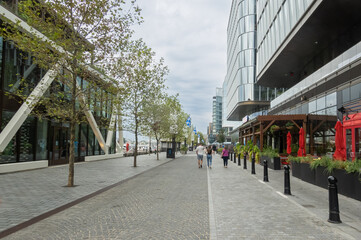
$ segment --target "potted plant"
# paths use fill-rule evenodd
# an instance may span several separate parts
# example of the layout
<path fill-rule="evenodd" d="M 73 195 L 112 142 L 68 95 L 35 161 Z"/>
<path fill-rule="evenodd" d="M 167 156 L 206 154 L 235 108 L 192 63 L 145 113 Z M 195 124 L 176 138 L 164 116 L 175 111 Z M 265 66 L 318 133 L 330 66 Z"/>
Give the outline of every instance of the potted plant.
<path fill-rule="evenodd" d="M 277 125 L 272 125 L 270 128 L 270 132 L 273 134 L 281 128 Z"/>
<path fill-rule="evenodd" d="M 289 123 L 288 121 L 285 125 L 286 129 L 290 130 L 294 127 L 294 123 L 289 121 Z"/>
<path fill-rule="evenodd" d="M 275 170 L 279 170 L 281 169 L 281 165 L 280 156 L 278 152 L 270 147 L 264 147 L 262 152 L 260 153 L 261 157 L 261 165 L 263 165 L 263 161 L 266 160 L 267 162 L 268 167 Z"/>

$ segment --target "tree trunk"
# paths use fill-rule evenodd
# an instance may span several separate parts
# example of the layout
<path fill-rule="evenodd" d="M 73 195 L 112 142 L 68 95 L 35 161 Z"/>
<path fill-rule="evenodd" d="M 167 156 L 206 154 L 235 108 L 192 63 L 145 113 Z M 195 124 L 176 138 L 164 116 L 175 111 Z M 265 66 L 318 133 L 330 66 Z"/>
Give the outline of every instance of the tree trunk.
<path fill-rule="evenodd" d="M 138 140 L 138 125 L 136 120 L 135 133 L 135 145 L 134 156 L 134 160 L 133 167 L 137 167 L 137 156 Z"/>
<path fill-rule="evenodd" d="M 75 145 L 74 146 L 75 138 L 75 132 L 76 112 L 76 83 L 77 85 L 76 78 L 76 74 L 73 74 L 72 85 L 72 94 L 71 98 L 72 110 L 70 126 L 70 137 L 69 156 L 69 168 L 68 183 L 67 187 L 73 187 L 74 185 L 74 173 Z"/>
<path fill-rule="evenodd" d="M 157 151 L 156 149 L 157 153 L 157 160 L 159 160 L 159 149 L 158 144 L 159 146 L 159 141 L 160 140 L 156 139 L 157 143 Z"/>

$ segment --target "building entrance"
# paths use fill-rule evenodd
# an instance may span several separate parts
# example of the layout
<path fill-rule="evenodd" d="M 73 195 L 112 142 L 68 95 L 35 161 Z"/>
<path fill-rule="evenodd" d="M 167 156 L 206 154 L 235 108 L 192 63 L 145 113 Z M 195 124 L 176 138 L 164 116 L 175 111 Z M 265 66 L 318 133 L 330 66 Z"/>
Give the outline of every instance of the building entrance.
<path fill-rule="evenodd" d="M 51 165 L 65 164 L 68 163 L 69 155 L 70 137 L 69 132 L 69 128 L 67 127 L 59 127 L 57 126 L 52 128 L 53 131 L 52 138 L 53 145 L 52 146 L 53 149 L 50 164 Z"/>

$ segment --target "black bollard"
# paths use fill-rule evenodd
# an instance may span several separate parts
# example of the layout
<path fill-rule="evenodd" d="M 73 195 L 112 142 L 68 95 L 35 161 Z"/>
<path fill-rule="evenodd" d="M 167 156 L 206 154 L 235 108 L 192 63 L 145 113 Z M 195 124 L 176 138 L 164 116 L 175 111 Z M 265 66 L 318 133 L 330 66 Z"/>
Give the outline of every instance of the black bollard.
<path fill-rule="evenodd" d="M 234 154 L 230 153 L 230 160 L 233 161 L 233 155 Z"/>
<path fill-rule="evenodd" d="M 235 152 L 233 158 L 234 156 L 233 160 L 234 158 L 234 163 L 236 163 L 236 154 Z"/>
<path fill-rule="evenodd" d="M 244 155 L 244 167 L 242 168 L 247 169 L 247 164 L 246 155 Z"/>
<path fill-rule="evenodd" d="M 328 179 L 329 185 L 328 183 L 329 195 L 329 217 L 328 222 L 335 223 L 341 223 L 340 217 L 339 214 L 338 193 L 337 186 L 337 180 L 335 177 L 331 176 L 329 176 Z"/>
<path fill-rule="evenodd" d="M 269 182 L 268 177 L 268 165 L 267 160 L 262 161 L 264 162 L 264 177 L 263 181 L 265 182 Z"/>
<path fill-rule="evenodd" d="M 238 166 L 241 166 L 240 153 L 238 156 Z"/>
<path fill-rule="evenodd" d="M 291 195 L 290 180 L 290 167 L 287 165 L 285 165 L 284 168 L 285 172 L 284 170 L 284 194 L 287 195 Z"/>
<path fill-rule="evenodd" d="M 256 157 L 252 156 L 252 169 L 251 174 L 256 174 L 255 169 L 255 158 Z"/>

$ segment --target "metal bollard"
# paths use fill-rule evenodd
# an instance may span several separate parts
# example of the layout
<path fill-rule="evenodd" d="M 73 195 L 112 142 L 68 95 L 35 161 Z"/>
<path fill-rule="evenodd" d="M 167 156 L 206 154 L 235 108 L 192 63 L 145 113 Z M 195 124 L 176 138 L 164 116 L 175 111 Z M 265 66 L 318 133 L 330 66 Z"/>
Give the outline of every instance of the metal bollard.
<path fill-rule="evenodd" d="M 329 195 L 329 217 L 328 222 L 335 223 L 341 223 L 340 217 L 339 214 L 338 193 L 337 186 L 337 180 L 335 177 L 331 176 L 329 176 L 328 179 L 329 185 L 328 183 Z"/>
<path fill-rule="evenodd" d="M 234 156 L 233 160 L 234 158 L 234 163 L 236 163 L 236 154 L 235 152 L 233 158 Z"/>
<path fill-rule="evenodd" d="M 284 194 L 287 195 L 291 195 L 290 180 L 290 167 L 287 165 L 285 165 L 284 168 L 285 172 L 284 170 Z"/>
<path fill-rule="evenodd" d="M 238 156 L 238 166 L 241 166 L 240 153 Z"/>
<path fill-rule="evenodd" d="M 265 182 L 269 182 L 268 177 L 268 165 L 267 160 L 265 160 L 263 161 L 264 165 L 264 177 L 263 181 Z"/>
<path fill-rule="evenodd" d="M 234 154 L 230 153 L 230 160 L 233 161 L 233 155 Z"/>
<path fill-rule="evenodd" d="M 252 169 L 251 174 L 256 174 L 255 169 L 255 158 L 256 157 L 252 156 Z"/>
<path fill-rule="evenodd" d="M 244 156 L 244 165 L 243 169 L 247 169 L 247 164 L 246 153 Z"/>

